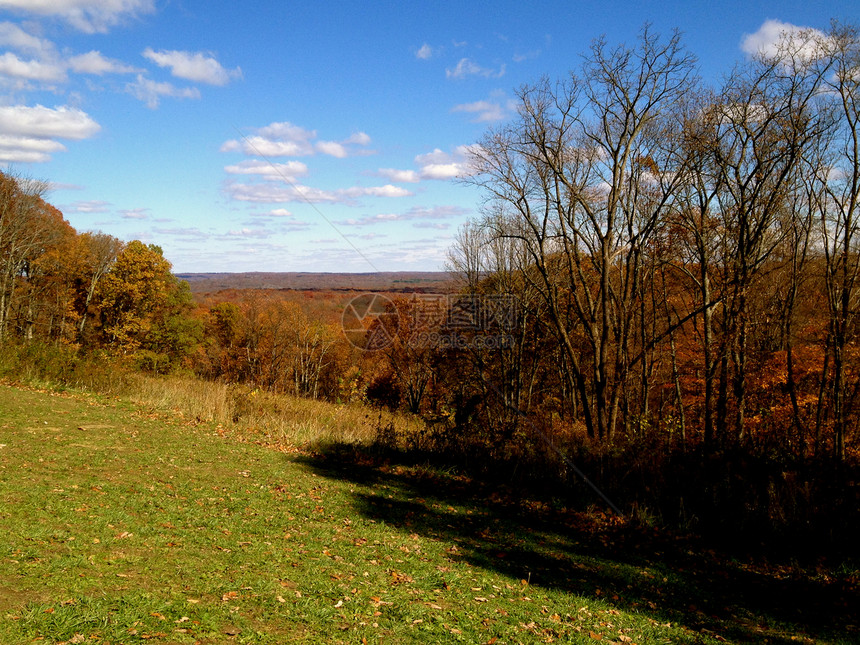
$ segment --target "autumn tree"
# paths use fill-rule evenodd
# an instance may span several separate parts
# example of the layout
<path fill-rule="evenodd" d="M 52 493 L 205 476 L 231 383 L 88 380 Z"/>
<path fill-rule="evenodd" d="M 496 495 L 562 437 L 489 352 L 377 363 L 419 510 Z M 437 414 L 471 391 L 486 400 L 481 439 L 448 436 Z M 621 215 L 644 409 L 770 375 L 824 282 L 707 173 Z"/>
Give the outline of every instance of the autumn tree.
<path fill-rule="evenodd" d="M 134 240 L 119 253 L 110 271 L 102 278 L 97 288 L 98 308 L 101 317 L 100 324 L 101 333 L 109 346 L 122 355 L 132 355 L 145 351 L 158 365 L 175 364 L 199 341 L 201 326 L 187 316 L 192 302 L 187 283 L 178 280 L 171 272 L 171 265 L 163 256 L 161 248 Z"/>
<path fill-rule="evenodd" d="M 425 298 L 416 296 L 411 298 L 397 298 L 390 304 L 391 310 L 388 318 L 380 319 L 380 323 L 388 324 L 388 342 L 383 351 L 408 409 L 413 414 L 419 413 L 425 396 L 434 376 L 433 364 L 437 354 L 439 331 L 446 318 L 446 303 L 443 297 Z"/>
<path fill-rule="evenodd" d="M 79 313 L 78 334 L 83 338 L 88 320 L 91 315 L 90 309 L 101 281 L 108 273 L 123 247 L 121 240 L 110 235 L 100 232 L 93 233 L 85 232 L 77 237 L 77 263 L 72 269 L 79 284 L 80 301 L 78 305 Z"/>
<path fill-rule="evenodd" d="M 24 299 L 17 303 L 22 314 L 20 324 L 24 334 L 33 335 L 32 321 L 35 314 L 33 285 L 26 282 L 33 269 L 33 263 L 45 252 L 71 233 L 71 229 L 58 210 L 41 199 L 47 187 L 44 183 L 0 173 L 0 342 L 9 335 L 11 318 L 16 301 L 16 295 L 25 295 Z M 16 293 L 23 284 L 23 294 Z"/>

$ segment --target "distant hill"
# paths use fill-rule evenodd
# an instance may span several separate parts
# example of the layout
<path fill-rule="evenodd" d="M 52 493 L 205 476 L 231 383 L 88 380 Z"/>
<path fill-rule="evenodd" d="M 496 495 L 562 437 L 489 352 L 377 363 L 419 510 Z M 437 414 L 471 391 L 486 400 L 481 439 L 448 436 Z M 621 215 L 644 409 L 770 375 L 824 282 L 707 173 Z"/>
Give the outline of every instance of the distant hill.
<path fill-rule="evenodd" d="M 229 273 L 177 273 L 177 277 L 188 282 L 193 293 L 210 293 L 230 289 L 270 289 L 308 291 L 323 290 L 327 291 L 398 292 L 450 292 L 454 286 L 451 276 L 445 272 L 389 272 L 367 273 L 261 272 Z"/>

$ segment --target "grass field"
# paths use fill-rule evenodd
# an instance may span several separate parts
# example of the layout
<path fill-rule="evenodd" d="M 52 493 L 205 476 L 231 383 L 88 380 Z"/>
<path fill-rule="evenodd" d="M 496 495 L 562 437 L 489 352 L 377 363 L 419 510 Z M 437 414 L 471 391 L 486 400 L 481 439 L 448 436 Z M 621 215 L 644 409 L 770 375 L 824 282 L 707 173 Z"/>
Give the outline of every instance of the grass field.
<path fill-rule="evenodd" d="M 0 643 L 412 643 L 683 643 L 859 643 L 857 573 L 824 571 L 816 575 L 786 567 L 752 567 L 711 552 L 700 552 L 691 542 L 593 514 L 585 515 L 482 489 L 477 483 L 428 469 L 381 464 L 332 451 L 326 459 L 282 441 L 280 450 L 225 433 L 214 421 L 179 416 L 165 408 L 91 394 L 43 391 L 0 385 Z"/>

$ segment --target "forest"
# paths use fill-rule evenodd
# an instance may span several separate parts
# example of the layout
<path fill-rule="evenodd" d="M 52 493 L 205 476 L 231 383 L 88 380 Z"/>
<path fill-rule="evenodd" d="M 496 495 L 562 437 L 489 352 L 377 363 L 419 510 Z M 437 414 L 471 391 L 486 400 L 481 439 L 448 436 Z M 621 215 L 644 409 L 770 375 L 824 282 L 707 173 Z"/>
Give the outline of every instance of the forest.
<path fill-rule="evenodd" d="M 240 289 L 193 296 L 157 246 L 74 230 L 45 198 L 46 184 L 9 173 L 0 175 L 0 345 L 25 354 L 34 346 L 57 348 L 68 363 L 89 358 L 159 374 L 178 372 L 278 393 L 399 410 L 424 420 L 420 430 L 407 436 L 380 426 L 378 442 L 391 458 L 432 460 L 511 487 L 529 486 L 652 523 L 705 533 L 749 546 L 751 536 L 775 549 L 780 543 L 852 551 L 860 521 L 860 328 L 860 35 L 854 26 L 834 24 L 828 33 L 802 32 L 786 35 L 777 49 L 739 64 L 714 87 L 698 78 L 695 58 L 676 34 L 664 39 L 645 27 L 632 47 L 597 41 L 565 80 L 542 79 L 518 90 L 518 117 L 488 132 L 472 149 L 472 172 L 461 180 L 482 190 L 480 216 L 459 229 L 447 263 L 456 289 L 446 294 L 382 293 L 382 308 L 363 319 L 364 332 L 385 342 L 365 346 L 343 331 L 350 293 Z"/>

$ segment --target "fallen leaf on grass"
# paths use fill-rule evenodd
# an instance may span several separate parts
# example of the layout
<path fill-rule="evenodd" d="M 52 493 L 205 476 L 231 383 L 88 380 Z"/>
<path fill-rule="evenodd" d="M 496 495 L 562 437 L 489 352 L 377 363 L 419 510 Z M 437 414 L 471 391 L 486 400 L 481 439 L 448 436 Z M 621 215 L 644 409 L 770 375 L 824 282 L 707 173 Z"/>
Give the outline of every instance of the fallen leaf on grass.
<path fill-rule="evenodd" d="M 413 581 L 412 577 L 406 574 L 392 569 L 389 573 L 392 579 L 391 584 L 396 585 L 402 583 L 409 583 Z"/>

